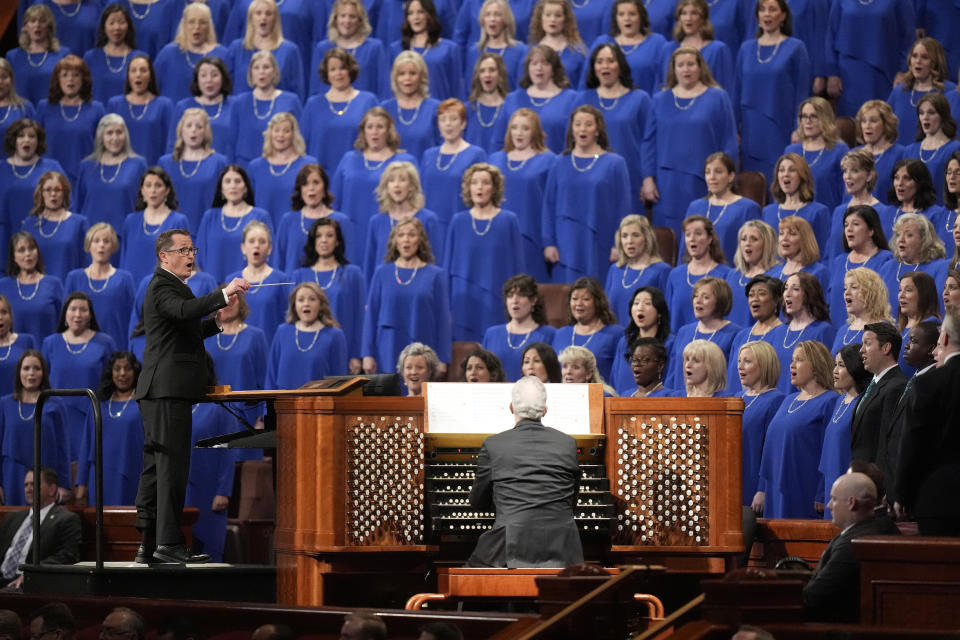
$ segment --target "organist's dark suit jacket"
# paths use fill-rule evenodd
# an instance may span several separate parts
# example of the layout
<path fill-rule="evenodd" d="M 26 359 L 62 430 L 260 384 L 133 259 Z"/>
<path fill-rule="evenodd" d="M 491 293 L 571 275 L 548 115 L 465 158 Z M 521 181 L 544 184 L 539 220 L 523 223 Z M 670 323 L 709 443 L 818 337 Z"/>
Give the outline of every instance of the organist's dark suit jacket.
<path fill-rule="evenodd" d="M 861 396 L 854 408 L 855 413 L 851 423 L 851 459 L 876 463 L 880 436 L 884 433 L 904 389 L 908 379 L 898 365 L 891 369 L 887 371 L 866 397 Z"/>
<path fill-rule="evenodd" d="M 474 567 L 543 567 L 562 568 L 583 562 L 582 547 L 573 514 L 577 499 L 580 472 L 577 460 L 576 441 L 571 437 L 534 420 L 520 420 L 513 429 L 491 436 L 484 441 L 479 455 L 475 479 L 470 495 L 471 506 L 479 510 L 496 509 L 496 519 L 493 529 L 482 534 L 467 564 Z"/>

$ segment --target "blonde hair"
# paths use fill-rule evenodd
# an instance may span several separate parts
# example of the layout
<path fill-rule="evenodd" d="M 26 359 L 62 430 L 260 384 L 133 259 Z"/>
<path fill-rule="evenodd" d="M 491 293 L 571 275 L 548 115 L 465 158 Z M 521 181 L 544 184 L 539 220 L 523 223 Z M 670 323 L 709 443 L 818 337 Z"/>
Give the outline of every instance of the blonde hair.
<path fill-rule="evenodd" d="M 804 138 L 801 116 L 804 106 L 811 105 L 814 109 L 817 116 L 821 132 L 827 149 L 832 149 L 840 139 L 840 134 L 833 108 L 827 100 L 818 96 L 815 96 L 807 98 L 800 103 L 797 113 L 797 128 L 795 132 L 796 136 L 803 142 Z"/>
<path fill-rule="evenodd" d="M 202 13 L 208 24 L 207 40 L 203 44 L 206 46 L 216 46 L 218 42 L 212 18 L 212 14 L 208 6 L 201 2 L 191 2 L 185 6 L 173 40 L 178 46 L 183 51 L 187 50 L 188 46 L 186 31 L 186 22 L 190 13 Z"/>
<path fill-rule="evenodd" d="M 364 132 L 365 127 L 370 118 L 377 117 L 383 118 L 387 123 L 387 131 L 386 146 L 394 152 L 398 150 L 401 140 L 393 119 L 387 110 L 380 106 L 375 106 L 366 111 L 358 125 L 358 135 L 354 142 L 354 149 L 361 151 L 365 151 L 368 147 Z"/>
<path fill-rule="evenodd" d="M 603 385 L 604 392 L 611 396 L 617 396 L 616 391 L 605 382 L 597 367 L 596 356 L 588 349 L 582 346 L 570 345 L 562 350 L 557 357 L 561 366 L 565 363 L 580 363 L 589 373 L 587 383 L 597 383 Z"/>
<path fill-rule="evenodd" d="M 359 15 L 361 23 L 357 33 L 365 38 L 372 33 L 372 27 L 367 12 L 363 3 L 358 0 L 336 0 L 331 9 L 330 16 L 328 21 L 327 38 L 330 42 L 337 43 L 341 35 L 337 29 L 336 24 L 339 10 L 343 7 L 347 5 L 353 6 L 357 11 Z"/>
<path fill-rule="evenodd" d="M 428 264 L 432 264 L 435 260 L 426 230 L 422 223 L 417 218 L 409 217 L 396 223 L 393 227 L 388 237 L 384 263 L 392 263 L 396 261 L 400 255 L 397 245 L 396 237 L 400 230 L 407 226 L 412 226 L 417 229 L 419 236 L 417 253 L 417 257 Z"/>
<path fill-rule="evenodd" d="M 877 180 L 877 175 L 874 158 L 872 153 L 865 149 L 861 148 L 850 151 L 843 156 L 840 163 L 841 171 L 848 166 L 852 166 L 868 173 L 873 172 L 873 177 L 868 179 L 866 185 L 867 190 L 871 191 L 875 188 Z"/>
<path fill-rule="evenodd" d="M 745 273 L 748 267 L 740 247 L 740 237 L 749 229 L 755 229 L 761 237 L 763 244 L 763 250 L 760 260 L 760 267 L 766 272 L 778 263 L 778 244 L 777 231 L 770 225 L 762 220 L 756 219 L 745 222 L 738 231 L 737 238 L 737 248 L 733 260 L 733 264 L 741 273 Z"/>
<path fill-rule="evenodd" d="M 205 149 L 211 149 L 213 137 L 209 116 L 204 109 L 197 107 L 193 107 L 185 110 L 178 123 L 176 129 L 176 137 L 172 154 L 172 158 L 177 161 L 181 160 L 185 147 L 182 131 L 186 121 L 191 118 L 200 118 L 204 126 L 205 131 L 201 146 Z"/>
<path fill-rule="evenodd" d="M 897 219 L 893 229 L 893 238 L 890 243 L 894 258 L 899 262 L 903 262 L 898 246 L 898 236 L 906 224 L 915 224 L 921 237 L 920 264 L 924 264 L 936 259 L 946 258 L 945 246 L 937 234 L 931 222 L 926 216 L 916 213 L 904 213 Z"/>
<path fill-rule="evenodd" d="M 35 18 L 40 18 L 46 24 L 48 33 L 48 51 L 58 52 L 60 49 L 60 43 L 56 35 L 57 29 L 55 17 L 52 12 L 46 5 L 40 4 L 35 4 L 26 9 L 23 15 L 22 26 L 19 36 L 19 45 L 25 52 L 32 43 L 32 41 L 25 27 L 27 22 Z"/>
<path fill-rule="evenodd" d="M 616 232 L 614 240 L 618 255 L 616 263 L 618 267 L 623 267 L 627 264 L 627 260 L 621 238 L 621 233 L 625 227 L 633 225 L 639 226 L 641 234 L 644 239 L 644 255 L 650 263 L 662 262 L 659 252 L 659 246 L 653 228 L 648 219 L 644 216 L 636 214 L 630 214 L 621 219 L 620 223 Z"/>
<path fill-rule="evenodd" d="M 794 350 L 801 350 L 813 369 L 814 379 L 821 387 L 828 391 L 833 391 L 833 386 L 832 371 L 835 365 L 835 361 L 828 347 L 819 341 L 813 340 L 801 342 Z"/>
<path fill-rule="evenodd" d="M 712 342 L 705 340 L 699 339 L 692 341 L 685 346 L 682 352 L 684 360 L 688 357 L 700 360 L 704 363 L 707 369 L 707 378 L 703 388 L 694 388 L 684 383 L 688 397 L 708 397 L 712 396 L 726 387 L 726 359 L 720 347 Z M 691 393 L 696 393 L 699 395 L 691 396 Z"/>
<path fill-rule="evenodd" d="M 106 151 L 103 139 L 107 128 L 111 126 L 121 126 L 124 132 L 125 141 L 123 153 L 129 156 L 134 157 L 138 156 L 133 149 L 130 140 L 130 136 L 126 123 L 122 117 L 114 113 L 108 113 L 102 117 L 98 123 L 95 134 L 94 148 L 91 154 L 84 158 L 84 160 L 91 160 L 97 163 L 101 162 L 103 156 Z"/>
<path fill-rule="evenodd" d="M 860 121 L 865 117 L 867 112 L 873 109 L 877 110 L 883 125 L 883 138 L 888 141 L 895 143 L 898 138 L 898 132 L 899 118 L 893 111 L 889 104 L 882 100 L 869 100 L 860 107 L 856 115 L 855 122 L 856 139 L 863 144 L 864 142 Z"/>
<path fill-rule="evenodd" d="M 888 290 L 883 280 L 875 270 L 867 268 L 859 267 L 847 271 L 843 278 L 844 282 L 849 278 L 855 281 L 858 286 L 859 291 L 864 303 L 867 322 L 886 322 L 894 324 Z M 848 315 L 847 320 L 848 324 L 853 323 L 856 319 L 853 315 Z"/>
<path fill-rule="evenodd" d="M 702 23 L 699 34 L 702 39 L 709 41 L 715 38 L 713 26 L 709 18 L 709 5 L 703 0 L 680 0 L 675 7 L 674 16 L 674 25 L 672 33 L 673 39 L 677 42 L 682 42 L 685 36 L 680 19 L 683 9 L 689 6 L 696 8 L 702 19 Z"/>
<path fill-rule="evenodd" d="M 289 296 L 289 304 L 285 319 L 286 323 L 291 324 L 295 324 L 299 319 L 296 309 L 296 296 L 298 291 L 304 288 L 309 289 L 317 295 L 320 304 L 320 308 L 318 314 L 318 320 L 326 327 L 340 327 L 331 310 L 329 301 L 322 288 L 314 282 L 305 281 L 297 284 Z"/>
<path fill-rule="evenodd" d="M 288 122 L 291 124 L 293 136 L 293 147 L 299 158 L 306 154 L 306 143 L 300 131 L 297 119 L 293 115 L 288 112 L 282 112 L 274 115 L 270 120 L 267 127 L 263 132 L 264 142 L 262 151 L 262 155 L 265 159 L 274 154 L 272 141 L 270 135 L 273 128 L 284 122 Z"/>
<path fill-rule="evenodd" d="M 461 185 L 461 197 L 463 201 L 469 208 L 475 205 L 470 192 L 470 182 L 475 174 L 481 172 L 487 172 L 490 176 L 493 188 L 490 204 L 498 206 L 503 202 L 505 182 L 504 177 L 498 167 L 485 162 L 480 162 L 470 166 L 464 173 Z"/>
<path fill-rule="evenodd" d="M 245 34 L 242 43 L 243 49 L 250 50 L 256 49 L 254 44 L 255 34 L 253 23 L 253 17 L 254 11 L 257 5 L 265 5 L 273 11 L 275 20 L 272 33 L 269 35 L 273 44 L 272 49 L 277 48 L 284 40 L 283 35 L 281 18 L 277 3 L 273 0 L 252 0 L 247 10 Z"/>
<path fill-rule="evenodd" d="M 402 173 L 406 175 L 410 184 L 410 192 L 406 201 L 411 207 L 418 211 L 424 207 L 425 201 L 417 168 L 414 164 L 408 161 L 397 161 L 389 163 L 382 173 L 375 193 L 380 211 L 384 213 L 388 212 L 392 204 L 388 191 L 388 182 L 394 173 Z"/>
<path fill-rule="evenodd" d="M 508 121 L 503 150 L 508 153 L 515 149 L 510 132 L 510 127 L 515 119 L 519 117 L 525 117 L 530 121 L 533 132 L 531 139 L 530 146 L 539 153 L 548 151 L 546 144 L 546 135 L 542 127 L 542 124 L 538 114 L 531 109 L 525 107 L 516 110 L 511 116 Z"/>
<path fill-rule="evenodd" d="M 476 44 L 478 51 L 483 52 L 487 45 L 488 39 L 487 35 L 483 27 L 483 23 L 485 11 L 492 5 L 499 5 L 503 12 L 504 22 L 504 30 L 503 34 L 507 43 L 507 47 L 512 47 L 517 43 L 516 36 L 516 20 L 513 12 L 509 4 L 506 0 L 485 0 L 478 11 L 477 20 L 480 25 L 480 38 Z"/>
<path fill-rule="evenodd" d="M 244 226 L 242 231 L 241 242 L 245 242 L 249 233 L 252 231 L 259 229 L 265 232 L 267 236 L 268 242 L 272 248 L 272 234 L 268 225 L 260 220 L 252 220 Z"/>
<path fill-rule="evenodd" d="M 257 50 L 251 57 L 246 76 L 247 84 L 252 88 L 254 85 L 252 74 L 252 70 L 255 63 L 263 59 L 269 60 L 274 70 L 272 85 L 275 87 L 281 82 L 281 70 L 275 57 L 270 50 Z"/>
<path fill-rule="evenodd" d="M 6 72 L 10 77 L 10 87 L 7 99 L 13 106 L 22 107 L 25 103 L 24 99 L 17 93 L 15 83 L 15 73 L 11 64 L 4 58 L 0 58 L 0 72 Z M 39 7 L 44 5 L 35 5 Z"/>
<path fill-rule="evenodd" d="M 90 226 L 90 227 L 85 235 L 83 247 L 85 252 L 90 252 L 90 248 L 95 237 L 99 233 L 103 231 L 107 232 L 111 240 L 113 250 L 111 251 L 111 255 L 119 249 L 119 238 L 113 226 L 105 222 L 98 222 Z"/>
<path fill-rule="evenodd" d="M 761 340 L 751 340 L 740 347 L 737 356 L 746 349 L 750 349 L 753 353 L 757 361 L 760 372 L 760 381 L 764 390 L 774 388 L 777 386 L 781 371 L 781 365 L 775 349 L 768 342 Z"/>
<path fill-rule="evenodd" d="M 675 59 L 681 55 L 690 54 L 696 57 L 699 69 L 699 82 L 708 87 L 720 87 L 713 76 L 700 50 L 692 47 L 681 47 L 675 49 L 669 60 L 665 85 L 665 89 L 673 89 L 678 83 L 675 68 Z"/>
<path fill-rule="evenodd" d="M 420 80 L 418 88 L 418 94 L 424 98 L 429 97 L 429 70 L 422 56 L 411 50 L 404 50 L 397 55 L 392 64 L 390 74 L 390 84 L 391 90 L 395 96 L 399 94 L 399 89 L 396 79 L 399 67 L 404 64 L 412 64 L 417 68 Z"/>
<path fill-rule="evenodd" d="M 797 232 L 800 237 L 800 262 L 805 266 L 818 262 L 820 258 L 820 254 L 819 247 L 811 226 L 808 221 L 799 216 L 787 216 L 782 219 L 779 224 L 779 229 L 781 233 L 785 230 L 791 230 Z M 779 253 L 779 247 L 777 252 L 782 257 L 786 257 Z"/>

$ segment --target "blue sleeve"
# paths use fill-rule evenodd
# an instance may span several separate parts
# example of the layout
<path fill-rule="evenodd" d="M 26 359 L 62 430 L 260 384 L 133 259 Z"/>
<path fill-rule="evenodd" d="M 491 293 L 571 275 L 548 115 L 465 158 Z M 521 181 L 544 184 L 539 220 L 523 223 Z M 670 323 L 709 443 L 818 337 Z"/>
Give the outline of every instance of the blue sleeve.
<path fill-rule="evenodd" d="M 825 75 L 830 76 L 839 76 L 840 72 L 838 64 L 836 47 L 837 31 L 839 24 L 841 13 L 840 1 L 836 1 L 831 4 L 829 16 L 826 27 L 826 32 L 824 40 L 824 61 L 823 70 Z"/>
<path fill-rule="evenodd" d="M 347 312 L 344 318 L 338 319 L 342 326 L 350 327 L 350 333 L 351 339 L 348 348 L 349 358 L 361 358 L 361 332 L 357 330 L 363 320 L 363 303 L 366 297 L 364 276 L 361 269 L 357 268 L 344 272 L 350 278 L 346 288 L 351 292 L 347 297 Z"/>
<path fill-rule="evenodd" d="M 657 157 L 657 140 L 656 107 L 655 99 L 652 99 L 650 108 L 646 118 L 642 149 L 642 164 L 644 176 L 657 179 L 657 170 L 658 166 Z"/>
<path fill-rule="evenodd" d="M 269 390 L 278 389 L 278 374 L 279 360 L 281 355 L 280 338 L 281 333 L 279 329 L 275 334 L 270 350 L 266 368 L 264 383 L 264 388 Z"/>
<path fill-rule="evenodd" d="M 445 271 L 434 280 L 434 299 L 437 305 L 436 322 L 437 354 L 440 361 L 449 364 L 451 360 L 452 338 L 452 321 L 447 273 Z"/>
<path fill-rule="evenodd" d="M 725 92 L 722 93 L 722 113 L 717 116 L 723 121 L 723 129 L 721 132 L 723 150 L 732 158 L 738 158 L 738 142 L 736 122 L 729 95 Z"/>
<path fill-rule="evenodd" d="M 556 231 L 555 210 L 557 198 L 556 192 L 558 187 L 557 184 L 558 163 L 556 161 L 549 171 L 546 185 L 544 191 L 543 202 L 541 210 L 541 221 L 542 247 L 556 246 L 557 242 L 556 237 Z"/>
<path fill-rule="evenodd" d="M 348 363 L 347 346 L 345 335 L 342 330 L 337 330 L 331 340 L 330 349 L 330 361 L 332 365 L 332 374 L 343 374 L 349 371 Z"/>
<path fill-rule="evenodd" d="M 93 466 L 94 456 L 94 424 L 92 411 L 85 412 L 86 419 L 82 427 L 84 431 L 81 438 L 81 445 L 77 460 L 77 466 L 76 485 L 81 485 L 86 486 L 89 481 L 90 470 Z"/>
<path fill-rule="evenodd" d="M 291 42 L 290 52 L 286 58 L 286 62 L 282 71 L 283 82 L 287 85 L 289 91 L 297 95 L 302 102 L 305 98 L 305 90 L 304 69 L 302 57 L 299 48 Z"/>
<path fill-rule="evenodd" d="M 375 275 L 372 277 L 370 289 L 368 292 L 367 303 L 364 310 L 363 330 L 361 339 L 362 353 L 363 357 L 376 357 L 377 353 L 376 350 L 377 326 L 381 293 L 379 280 Z M 383 369 L 384 363 L 377 363 L 379 371 L 390 371 Z M 387 363 L 388 366 L 392 363 Z"/>
<path fill-rule="evenodd" d="M 735 75 L 733 54 L 725 43 L 721 43 L 723 46 L 718 49 L 718 53 L 715 62 L 713 72 L 717 81 L 724 89 L 732 94 L 735 86 Z"/>
<path fill-rule="evenodd" d="M 795 79 L 794 86 L 794 104 L 799 105 L 805 98 L 809 96 L 815 71 L 811 71 L 811 60 L 805 44 L 801 41 L 794 54 L 791 59 L 792 74 Z"/>
<path fill-rule="evenodd" d="M 453 36 L 453 40 L 455 40 L 459 46 L 464 48 L 469 45 L 469 40 L 472 24 L 479 18 L 475 13 L 475 4 L 470 0 L 465 0 L 461 6 L 457 16 Z M 518 38 L 522 38 L 522 34 L 518 34 Z"/>

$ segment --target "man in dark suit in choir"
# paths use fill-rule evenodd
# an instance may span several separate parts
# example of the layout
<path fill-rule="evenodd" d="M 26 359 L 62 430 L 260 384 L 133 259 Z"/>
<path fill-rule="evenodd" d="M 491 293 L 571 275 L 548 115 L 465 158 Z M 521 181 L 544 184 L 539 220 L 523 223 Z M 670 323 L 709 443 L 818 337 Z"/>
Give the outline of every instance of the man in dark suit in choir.
<path fill-rule="evenodd" d="M 897 364 L 902 340 L 900 334 L 892 324 L 881 322 L 865 325 L 862 341 L 861 355 L 865 369 L 874 376 L 864 393 L 860 397 L 855 407 L 851 425 L 851 459 L 876 462 L 880 434 L 886 431 L 886 426 L 906 385 L 907 378 Z"/>
<path fill-rule="evenodd" d="M 79 550 L 81 542 L 80 516 L 54 503 L 58 494 L 58 478 L 55 470 L 42 466 L 39 492 L 35 488 L 32 468 L 26 472 L 24 480 L 24 491 L 27 504 L 34 504 L 35 495 L 39 497 L 41 519 L 39 541 L 41 564 L 75 564 L 79 559 Z M 4 583 L 9 588 L 20 588 L 23 577 L 17 565 L 29 562 L 33 552 L 33 508 L 9 513 L 0 523 L 0 569 Z"/>
<path fill-rule="evenodd" d="M 147 563 L 155 561 L 178 563 L 207 562 L 210 556 L 192 554 L 185 545 L 180 525 L 189 471 L 192 424 L 191 405 L 204 398 L 207 378 L 204 339 L 221 331 L 214 318 L 201 319 L 228 305 L 229 298 L 249 288 L 249 283 L 239 277 L 202 298 L 196 298 L 185 282 L 192 272 L 197 251 L 187 230 L 175 229 L 162 232 L 155 243 L 158 265 L 146 291 L 143 308 L 143 320 L 146 337 L 142 370 L 138 382 L 136 394 L 145 428 L 144 465 L 137 496 L 137 526 L 142 534 L 142 542 L 136 556 L 136 563 Z"/>
<path fill-rule="evenodd" d="M 835 525 L 841 528 L 841 532 L 829 544 L 823 553 L 816 570 L 802 592 L 804 608 L 809 619 L 827 621 L 856 621 L 859 616 L 859 562 L 854 555 L 851 543 L 854 538 L 871 535 L 899 535 L 899 531 L 894 522 L 885 515 L 876 515 L 874 509 L 877 503 L 877 487 L 867 475 L 860 473 L 848 473 L 839 477 L 832 486 L 828 505 Z"/>
<path fill-rule="evenodd" d="M 922 535 L 960 535 L 960 502 L 957 497 L 960 493 L 960 356 L 960 311 L 953 309 L 948 312 L 942 324 L 936 357 L 938 367 L 924 374 L 922 382 L 912 389 L 913 398 L 907 407 L 903 432 L 897 481 L 898 514 L 915 516 Z"/>
<path fill-rule="evenodd" d="M 513 386 L 510 408 L 515 416 L 515 428 L 491 436 L 484 441 L 478 457 L 474 483 L 470 495 L 471 506 L 479 510 L 496 509 L 496 518 L 493 528 L 480 536 L 476 548 L 466 564 L 471 567 L 545 567 L 562 568 L 583 562 L 582 548 L 573 513 L 577 500 L 580 472 L 577 459 L 576 441 L 572 437 L 542 424 L 541 419 L 546 412 L 546 391 L 540 379 L 527 375 Z"/>

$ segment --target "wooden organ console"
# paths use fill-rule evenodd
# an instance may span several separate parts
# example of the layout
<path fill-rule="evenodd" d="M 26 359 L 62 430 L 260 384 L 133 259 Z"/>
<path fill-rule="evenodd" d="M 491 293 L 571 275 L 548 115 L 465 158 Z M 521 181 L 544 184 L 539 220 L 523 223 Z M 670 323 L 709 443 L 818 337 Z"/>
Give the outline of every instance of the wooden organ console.
<path fill-rule="evenodd" d="M 465 560 L 480 533 L 493 524 L 493 514 L 474 512 L 467 502 L 476 454 L 485 435 L 436 433 L 438 424 L 428 428 L 424 398 L 362 397 L 363 378 L 331 388 L 289 391 L 245 391 L 210 395 L 212 400 L 271 400 L 277 418 L 277 520 L 276 533 L 278 604 L 319 605 L 329 602 L 324 582 L 340 573 L 397 570 L 428 570 L 436 563 L 459 564 Z M 588 559 L 612 563 L 674 559 L 722 570 L 725 560 L 743 551 L 740 496 L 740 420 L 744 406 L 740 399 L 608 398 L 591 403 L 590 433 L 577 436 L 583 478 L 576 516 Z"/>

